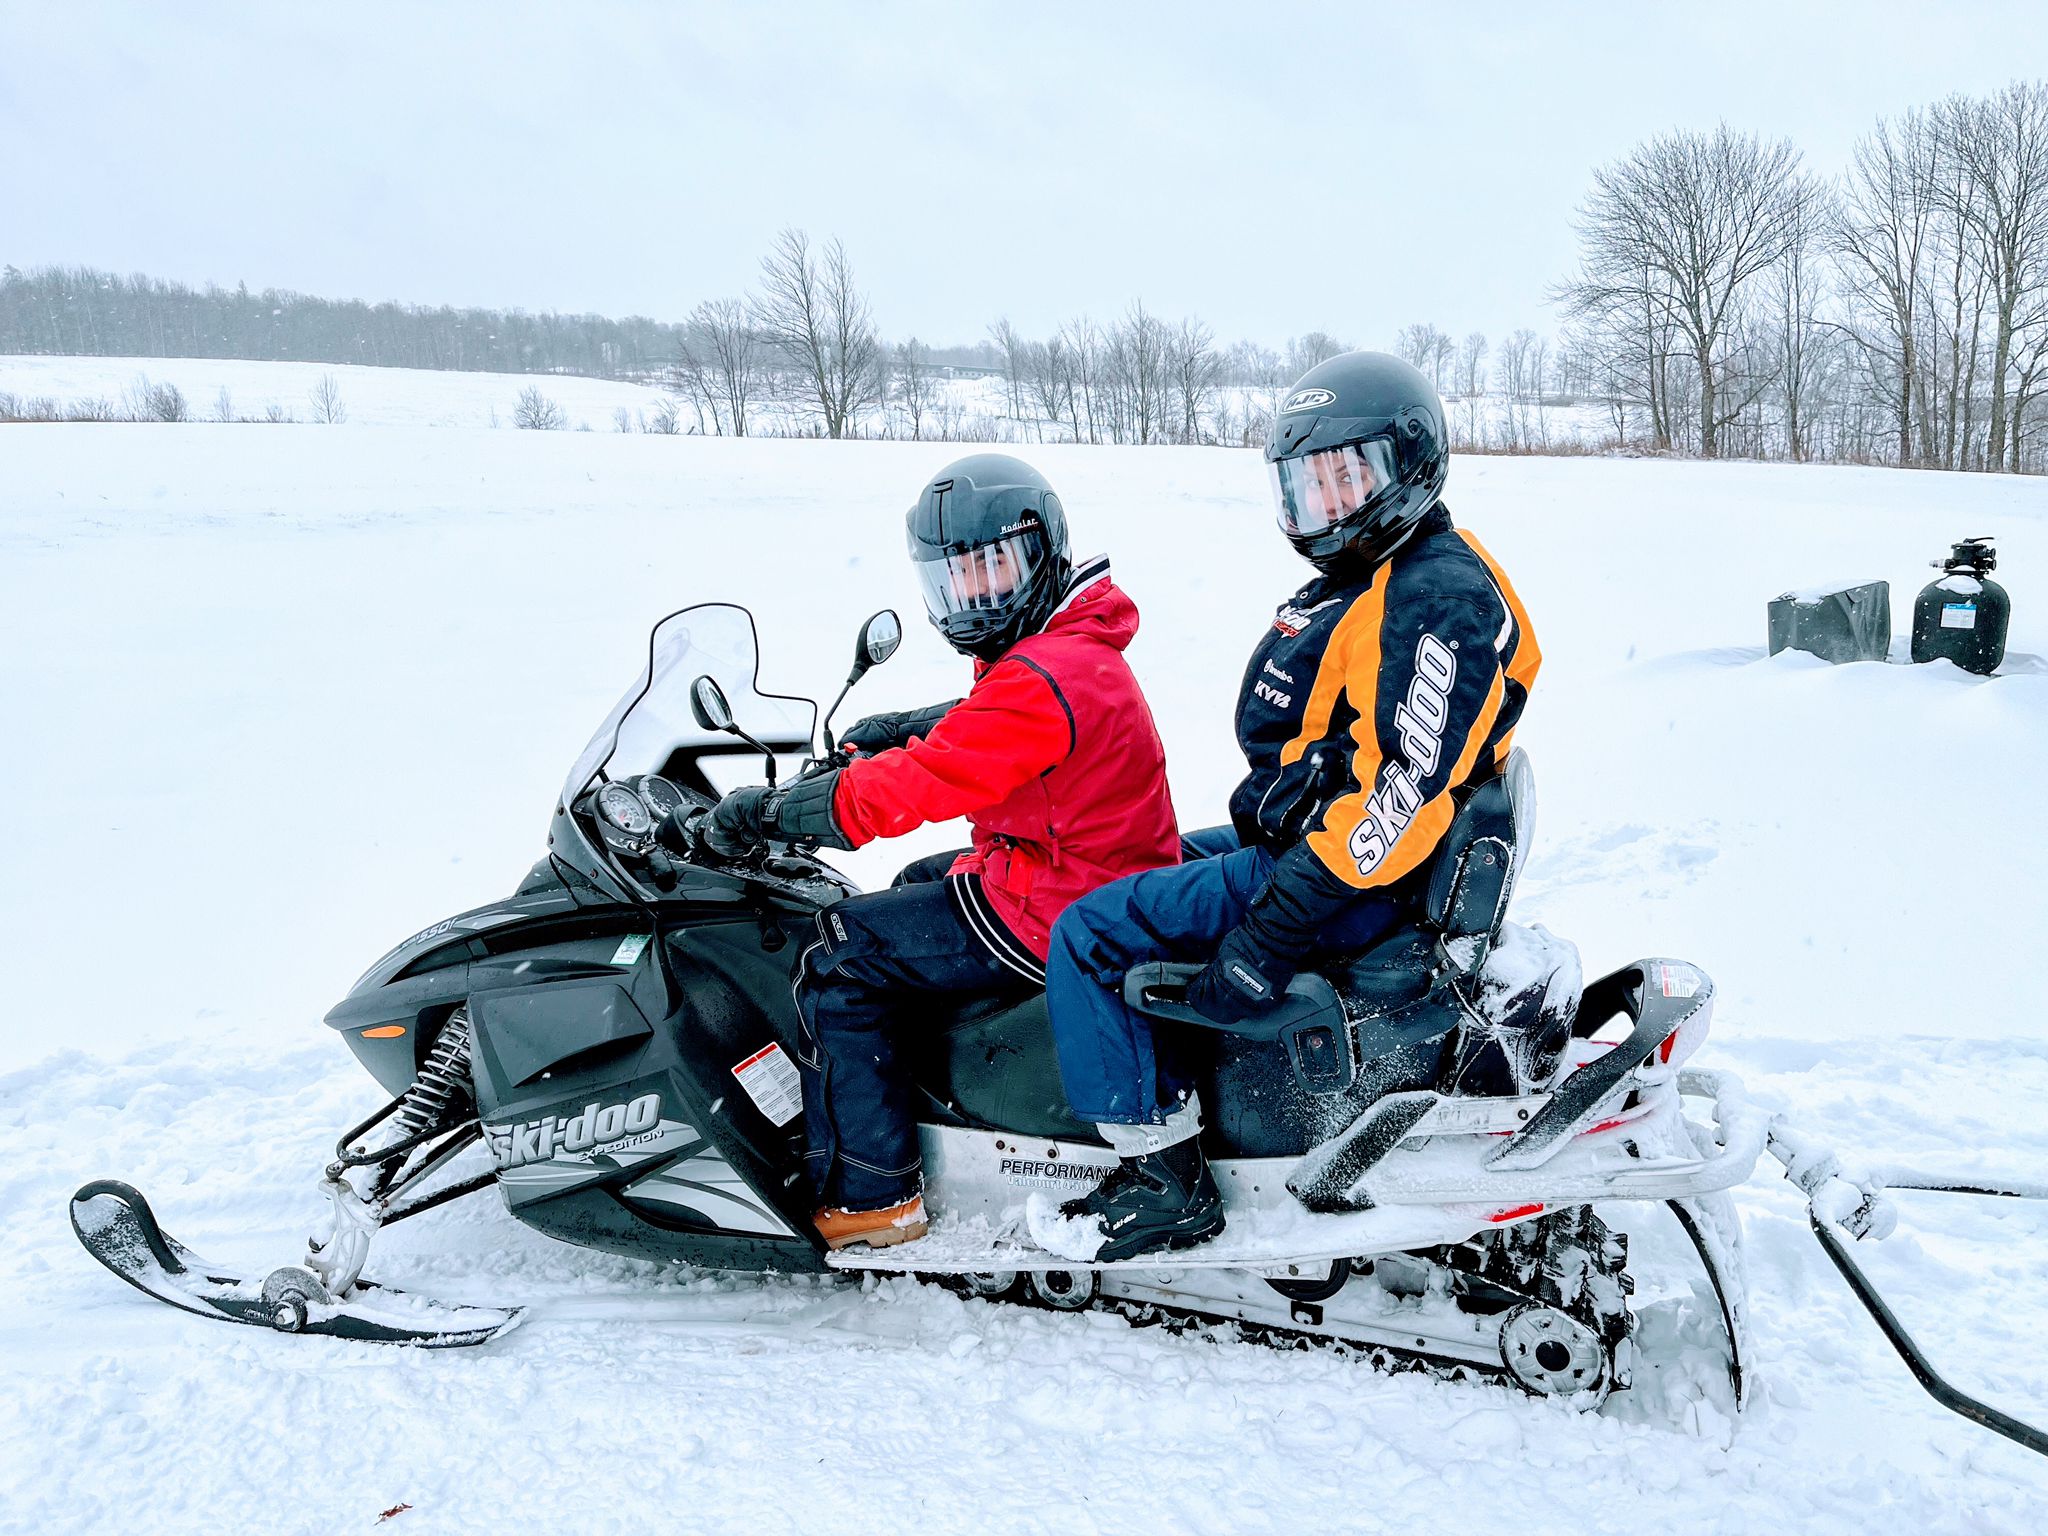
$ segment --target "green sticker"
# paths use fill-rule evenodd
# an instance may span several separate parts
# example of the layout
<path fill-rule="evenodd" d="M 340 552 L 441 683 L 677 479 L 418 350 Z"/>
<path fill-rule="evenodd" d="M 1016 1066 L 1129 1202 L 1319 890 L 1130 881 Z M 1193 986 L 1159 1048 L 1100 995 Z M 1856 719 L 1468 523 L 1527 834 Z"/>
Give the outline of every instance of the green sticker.
<path fill-rule="evenodd" d="M 637 933 L 627 936 L 621 941 L 614 953 L 610 963 L 616 966 L 630 965 L 636 961 L 644 951 L 652 935 Z"/>

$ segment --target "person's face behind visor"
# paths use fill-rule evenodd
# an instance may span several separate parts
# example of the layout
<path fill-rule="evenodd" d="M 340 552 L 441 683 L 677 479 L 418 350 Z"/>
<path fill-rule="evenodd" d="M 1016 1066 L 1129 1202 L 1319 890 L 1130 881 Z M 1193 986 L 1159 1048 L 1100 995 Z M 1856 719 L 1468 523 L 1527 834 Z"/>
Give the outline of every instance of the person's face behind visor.
<path fill-rule="evenodd" d="M 1390 447 L 1382 438 L 1363 443 L 1342 445 L 1297 458 L 1270 464 L 1279 526 L 1290 535 L 1311 536 L 1325 531 L 1363 508 L 1393 481 Z"/>

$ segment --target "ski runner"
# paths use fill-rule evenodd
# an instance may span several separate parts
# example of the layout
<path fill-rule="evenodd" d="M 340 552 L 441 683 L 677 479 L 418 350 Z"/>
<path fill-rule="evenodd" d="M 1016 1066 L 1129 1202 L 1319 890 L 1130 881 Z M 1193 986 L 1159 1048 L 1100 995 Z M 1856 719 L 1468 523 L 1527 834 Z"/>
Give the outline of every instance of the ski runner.
<path fill-rule="evenodd" d="M 774 791 L 757 785 L 728 794 L 713 811 L 706 838 L 719 853 L 738 856 L 770 837 L 847 849 L 965 814 L 973 829 L 973 846 L 957 856 L 914 862 L 892 887 L 825 908 L 795 977 L 810 1177 L 820 1205 L 815 1221 L 830 1246 L 902 1243 L 926 1231 L 911 1084 L 896 1038 L 918 1015 L 920 995 L 1003 995 L 1042 987 L 1051 925 L 1072 899 L 1124 874 L 1176 862 L 1180 852 L 1160 741 L 1150 710 L 1122 654 L 1138 629 L 1138 612 L 1101 557 L 1073 564 L 1061 501 L 1040 473 L 1012 456 L 978 453 L 946 467 L 924 489 L 908 515 L 909 541 L 932 625 L 974 664 L 974 686 L 963 700 L 859 721 L 843 739 L 864 753 L 848 765 Z"/>
<path fill-rule="evenodd" d="M 1048 966 L 1048 999 L 1065 1089 L 1078 1116 L 1096 1122 L 1121 1162 L 1092 1194 L 1064 1205 L 1041 1239 L 1054 1246 L 1098 1247 L 1066 1257 L 1116 1259 L 1202 1241 L 1223 1230 L 1223 1204 L 1199 1146 L 1200 1106 L 1174 1048 L 1120 996 L 1125 970 L 1149 960 L 1213 958 L 1188 989 L 1188 1002 L 1212 1020 L 1238 1022 L 1276 1003 L 1295 974 L 1329 955 L 1360 951 L 1420 913 L 1431 861 L 1462 792 L 1500 770 L 1541 658 L 1525 611 L 1498 565 L 1440 504 L 1449 454 L 1442 403 L 1422 373 L 1389 355 L 1357 351 L 1326 360 L 1301 377 L 1281 405 L 1267 447 L 1282 533 L 1319 573 L 1280 607 L 1245 670 L 1234 725 L 1250 770 L 1230 798 L 1231 824 L 1190 835 L 1187 864 L 1124 878 L 1073 903 L 1056 926 Z"/>

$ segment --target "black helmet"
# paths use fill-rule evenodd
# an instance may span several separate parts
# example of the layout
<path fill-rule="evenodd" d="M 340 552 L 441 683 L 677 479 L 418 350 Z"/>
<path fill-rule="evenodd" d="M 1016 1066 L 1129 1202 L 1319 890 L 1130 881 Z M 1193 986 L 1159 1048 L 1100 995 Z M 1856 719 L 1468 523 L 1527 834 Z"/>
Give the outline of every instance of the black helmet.
<path fill-rule="evenodd" d="M 1043 476 L 1022 461 L 1004 454 L 980 453 L 950 463 L 928 483 L 907 515 L 909 552 L 917 567 L 930 621 L 956 650 L 988 660 L 1042 627 L 1063 596 L 1071 574 L 1067 526 L 1060 501 Z"/>
<path fill-rule="evenodd" d="M 1387 557 L 1438 502 L 1447 475 L 1448 446 L 1444 409 L 1434 388 L 1419 370 L 1390 355 L 1359 350 L 1329 358 L 1300 377 L 1280 405 L 1267 445 L 1280 525 L 1295 550 L 1322 569 L 1341 560 L 1373 565 Z"/>

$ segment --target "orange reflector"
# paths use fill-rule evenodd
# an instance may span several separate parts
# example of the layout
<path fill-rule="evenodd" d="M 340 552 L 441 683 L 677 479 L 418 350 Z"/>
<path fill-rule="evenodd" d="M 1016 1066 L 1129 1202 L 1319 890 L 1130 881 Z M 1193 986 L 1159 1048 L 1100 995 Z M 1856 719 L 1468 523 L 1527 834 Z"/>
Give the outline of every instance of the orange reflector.
<path fill-rule="evenodd" d="M 364 1030 L 362 1033 L 365 1038 L 383 1039 L 400 1037 L 406 1034 L 407 1030 L 406 1026 L 400 1025 L 387 1025 Z"/>

